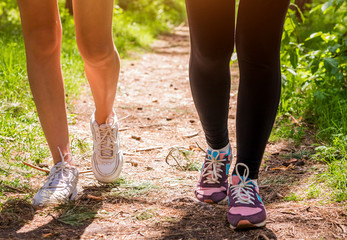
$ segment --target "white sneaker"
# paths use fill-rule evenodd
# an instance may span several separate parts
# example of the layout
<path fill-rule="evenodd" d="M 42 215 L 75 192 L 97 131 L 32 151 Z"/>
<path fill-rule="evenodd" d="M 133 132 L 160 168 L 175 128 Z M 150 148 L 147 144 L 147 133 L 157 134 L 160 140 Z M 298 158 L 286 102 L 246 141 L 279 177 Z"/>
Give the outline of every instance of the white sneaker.
<path fill-rule="evenodd" d="M 115 181 L 119 175 L 121 171 L 123 163 L 123 156 L 120 150 L 119 136 L 118 131 L 119 126 L 118 125 L 117 117 L 111 118 L 110 117 L 106 119 L 106 123 L 99 125 L 95 120 L 94 113 L 91 118 L 91 129 L 93 137 L 93 145 L 92 168 L 93 172 L 97 180 L 101 182 L 107 183 Z"/>
<path fill-rule="evenodd" d="M 45 183 L 41 189 L 36 193 L 31 203 L 36 207 L 44 207 L 50 205 L 56 205 L 60 204 L 69 200 L 74 200 L 77 196 L 77 189 L 78 175 L 79 173 L 76 167 L 72 166 L 67 162 L 63 160 L 67 155 L 71 155 L 70 153 L 63 155 L 60 151 L 62 161 L 57 164 L 51 168 L 50 173 Z"/>

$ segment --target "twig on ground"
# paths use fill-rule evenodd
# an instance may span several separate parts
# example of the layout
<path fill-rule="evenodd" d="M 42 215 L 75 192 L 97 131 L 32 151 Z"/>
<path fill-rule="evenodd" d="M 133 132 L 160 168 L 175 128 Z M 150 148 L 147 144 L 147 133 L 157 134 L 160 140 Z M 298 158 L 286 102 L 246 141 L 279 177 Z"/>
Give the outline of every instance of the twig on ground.
<path fill-rule="evenodd" d="M 125 128 L 120 128 L 119 131 L 125 131 L 130 129 L 130 127 L 123 127 Z"/>
<path fill-rule="evenodd" d="M 31 164 L 26 162 L 22 161 L 23 164 L 30 167 L 43 172 L 50 173 L 50 170 L 44 169 Z M 92 172 L 92 170 L 87 170 L 85 171 L 81 171 L 78 173 L 83 174 Z"/>
<path fill-rule="evenodd" d="M 23 193 L 25 193 L 25 191 L 12 187 L 7 185 L 2 185 L 5 187 L 9 189 Z"/>
<path fill-rule="evenodd" d="M 344 235 L 346 232 L 345 227 L 344 229 L 344 225 L 342 225 L 339 223 L 335 222 L 335 223 L 339 228 L 340 226 L 340 228 L 342 231 Z"/>
<path fill-rule="evenodd" d="M 165 159 L 165 161 L 170 167 L 171 165 L 168 161 L 170 155 L 173 159 L 174 159 L 177 164 L 177 166 L 180 170 L 184 170 L 184 169 L 180 164 L 176 157 L 174 157 L 174 155 L 172 153 L 180 148 L 173 147 L 173 149 L 172 147 Z"/>
<path fill-rule="evenodd" d="M 0 135 L 0 138 L 6 140 L 10 141 L 14 141 L 17 139 L 13 138 Z"/>
<path fill-rule="evenodd" d="M 151 125 L 143 125 L 138 127 L 141 128 L 147 128 L 154 127 L 165 126 L 169 126 L 169 124 L 153 124 Z"/>
<path fill-rule="evenodd" d="M 135 156 L 139 156 L 141 154 L 137 154 L 129 152 L 124 152 L 123 150 L 123 155 Z"/>
<path fill-rule="evenodd" d="M 183 138 L 190 138 L 194 137 L 198 135 L 200 131 L 190 134 L 184 135 Z"/>
<path fill-rule="evenodd" d="M 165 159 L 165 162 L 170 166 L 172 166 L 178 168 L 178 169 L 183 171 L 190 170 L 194 163 L 194 161 L 187 156 L 193 152 L 191 150 L 184 147 L 180 147 L 174 146 L 176 147 L 171 147 L 171 148 Z M 177 164 L 171 164 L 169 163 L 169 159 L 170 155 L 172 158 L 176 163 Z M 174 152 L 177 152 L 176 156 L 175 156 Z"/>
<path fill-rule="evenodd" d="M 46 214 L 49 216 L 50 216 L 55 220 L 57 220 L 57 218 L 51 213 Z"/>
<path fill-rule="evenodd" d="M 299 126 L 303 125 L 296 119 L 296 118 L 291 115 L 289 115 L 292 120 L 292 122 L 298 125 Z"/>
<path fill-rule="evenodd" d="M 45 169 L 38 167 L 26 162 L 22 161 L 23 164 L 30 167 L 43 172 L 50 173 L 50 170 Z"/>
<path fill-rule="evenodd" d="M 261 237 L 266 240 L 270 240 L 265 234 L 261 233 L 257 236 L 257 238 L 258 240 L 260 236 Z"/>
<path fill-rule="evenodd" d="M 124 117 L 117 120 L 120 121 L 125 120 L 125 119 L 130 117 L 132 115 L 128 115 Z"/>
<path fill-rule="evenodd" d="M 160 146 L 155 146 L 151 147 L 138 149 L 134 150 L 137 152 L 144 151 L 149 151 L 157 149 L 161 149 L 164 147 Z"/>
<path fill-rule="evenodd" d="M 198 147 L 201 151 L 205 153 L 205 152 L 200 146 L 198 143 L 199 142 L 195 142 Z"/>
<path fill-rule="evenodd" d="M 297 215 L 297 213 L 293 212 L 284 211 L 280 211 L 280 213 L 293 215 Z"/>

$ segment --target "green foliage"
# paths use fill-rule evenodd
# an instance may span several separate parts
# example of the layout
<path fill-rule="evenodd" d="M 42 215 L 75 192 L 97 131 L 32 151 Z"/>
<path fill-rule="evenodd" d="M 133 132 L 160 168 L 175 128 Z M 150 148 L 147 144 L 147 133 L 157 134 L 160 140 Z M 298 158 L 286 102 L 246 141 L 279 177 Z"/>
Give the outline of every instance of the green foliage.
<path fill-rule="evenodd" d="M 281 61 L 283 65 L 283 90 L 280 107 L 280 113 L 285 114 L 289 113 L 298 118 L 305 117 L 305 120 L 315 124 L 320 129 L 318 137 L 324 140 L 329 140 L 331 135 L 341 133 L 346 135 L 347 131 L 347 90 L 346 71 L 347 65 L 346 63 L 347 53 L 346 27 L 342 23 L 346 21 L 346 4 L 339 0 L 316 5 L 310 12 L 303 13 L 303 24 L 298 20 L 293 10 L 289 10 L 288 16 L 285 22 L 284 31 L 282 42 Z"/>
<path fill-rule="evenodd" d="M 185 18 L 185 9 L 183 0 L 151 0 L 119 0 L 115 6 L 115 14 L 113 24 L 113 29 L 117 48 L 122 56 L 129 48 L 140 47 L 147 47 L 154 37 L 160 33 L 169 31 L 172 26 L 183 22 Z"/>
<path fill-rule="evenodd" d="M 2 0 L 0 3 L 0 26 L 7 23 L 18 24 L 19 24 L 20 18 L 18 13 L 17 12 L 17 2 L 13 0 Z"/>
<path fill-rule="evenodd" d="M 324 174 L 328 183 L 340 193 L 336 199 L 340 201 L 346 200 L 346 162 L 347 154 L 346 150 L 347 140 L 347 82 L 346 78 L 347 40 L 346 36 L 347 4 L 342 0 L 332 0 L 328 1 L 316 0 L 308 7 L 310 11 L 303 12 L 299 11 L 300 20 L 294 10 L 289 10 L 285 23 L 282 41 L 281 57 L 282 69 L 282 94 L 277 125 L 283 130 L 274 130 L 274 136 L 278 135 L 293 138 L 296 143 L 300 143 L 300 130 L 296 135 L 291 134 L 296 131 L 294 126 L 293 131 L 286 130 L 291 121 L 290 116 L 296 119 L 301 119 L 306 123 L 316 128 L 316 137 L 318 144 L 314 158 L 329 163 L 328 172 Z"/>
<path fill-rule="evenodd" d="M 270 141 L 276 141 L 280 139 L 284 136 L 293 140 L 295 144 L 299 144 L 303 139 L 305 135 L 305 133 L 306 127 L 302 125 L 293 125 L 293 124 L 289 119 L 287 115 L 282 115 L 278 120 L 275 127 L 272 132 L 270 139 Z"/>
<path fill-rule="evenodd" d="M 310 199 L 314 199 L 320 196 L 321 192 L 321 189 L 316 185 L 314 184 L 310 186 L 307 193 L 307 198 Z"/>
<path fill-rule="evenodd" d="M 292 192 L 293 193 L 291 193 L 287 196 L 284 197 L 284 200 L 287 201 L 301 201 L 302 199 L 302 197 L 298 195 L 297 194 Z"/>

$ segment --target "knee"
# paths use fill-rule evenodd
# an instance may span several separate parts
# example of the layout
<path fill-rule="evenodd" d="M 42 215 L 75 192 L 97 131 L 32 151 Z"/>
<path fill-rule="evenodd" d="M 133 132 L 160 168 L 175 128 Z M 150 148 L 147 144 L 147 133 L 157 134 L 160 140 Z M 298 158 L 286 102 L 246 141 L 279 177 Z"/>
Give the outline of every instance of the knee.
<path fill-rule="evenodd" d="M 61 41 L 62 34 L 60 26 L 44 26 L 46 27 L 41 27 L 31 30 L 27 35 L 26 42 L 25 40 L 27 50 L 29 54 L 38 60 L 46 61 L 44 60 L 48 57 L 51 57 L 52 55 L 60 53 Z"/>
<path fill-rule="evenodd" d="M 259 66 L 267 67 L 271 68 L 279 62 L 280 53 L 280 49 L 274 44 L 270 44 L 263 41 L 259 41 L 256 43 L 253 41 L 246 41 L 236 40 L 236 49 L 239 62 L 243 61 L 256 66 L 261 65 Z"/>
<path fill-rule="evenodd" d="M 228 66 L 230 62 L 231 55 L 233 50 L 231 49 L 223 51 L 222 52 L 219 48 L 215 48 L 212 50 L 208 50 L 206 51 L 201 48 L 194 51 L 192 51 L 192 57 L 198 65 L 199 64 L 201 68 L 207 69 L 224 66 Z"/>
<path fill-rule="evenodd" d="M 119 64 L 119 58 L 113 42 L 106 44 L 100 42 L 96 43 L 86 41 L 77 39 L 77 43 L 79 50 L 80 53 L 84 61 L 87 65 L 96 66 L 100 66 L 110 61 L 114 61 L 116 58 L 116 63 Z"/>

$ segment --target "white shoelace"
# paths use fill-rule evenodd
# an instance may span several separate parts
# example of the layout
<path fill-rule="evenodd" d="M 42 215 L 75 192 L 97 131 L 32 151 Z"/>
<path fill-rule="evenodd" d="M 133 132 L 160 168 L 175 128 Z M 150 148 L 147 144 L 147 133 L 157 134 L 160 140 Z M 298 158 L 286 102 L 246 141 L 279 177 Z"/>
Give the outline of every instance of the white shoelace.
<path fill-rule="evenodd" d="M 69 162 L 71 162 L 71 160 L 67 161 L 65 161 L 65 157 L 69 155 L 72 157 L 71 153 L 67 153 L 63 155 L 59 147 L 58 148 L 61 158 L 61 163 L 59 163 L 55 165 L 53 170 L 48 178 L 47 184 L 47 188 L 55 188 L 60 185 L 61 182 L 69 183 L 71 181 L 68 181 L 69 176 L 69 172 L 67 170 L 72 167 L 70 167 Z"/>
<path fill-rule="evenodd" d="M 235 203 L 254 204 L 255 198 L 251 195 L 253 195 L 252 189 L 253 187 L 252 182 L 254 185 L 254 181 L 250 180 L 251 179 L 247 180 L 249 174 L 249 170 L 247 165 L 242 163 L 238 163 L 235 167 L 236 173 L 240 181 L 238 185 L 232 185 L 231 184 L 230 189 L 232 192 L 231 197 L 232 195 L 233 199 L 237 198 L 236 199 Z M 238 169 L 239 165 L 240 166 L 246 167 L 242 177 L 240 175 Z"/>
<path fill-rule="evenodd" d="M 115 128 L 112 128 L 116 121 L 112 118 L 108 118 L 105 124 L 100 125 L 99 128 L 100 137 L 97 141 L 97 145 L 99 150 L 97 153 L 99 158 L 101 158 L 104 160 L 112 160 L 114 156 L 114 144 L 115 146 L 117 140 L 115 134 L 114 135 Z M 108 123 L 108 120 L 112 120 L 112 124 Z"/>
<path fill-rule="evenodd" d="M 218 179 L 222 177 L 220 173 L 224 171 L 221 168 L 226 160 L 227 159 L 218 159 L 219 155 L 220 155 L 219 151 L 215 151 L 213 150 L 210 155 L 211 159 L 210 160 L 208 156 L 205 160 L 205 164 L 204 169 L 202 173 L 202 176 L 207 178 L 202 182 L 204 183 L 217 184 L 221 182 Z M 212 156 L 214 152 L 218 153 L 216 157 Z"/>

